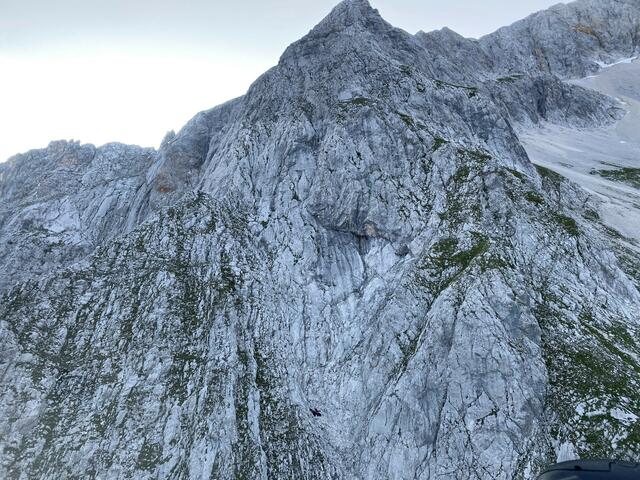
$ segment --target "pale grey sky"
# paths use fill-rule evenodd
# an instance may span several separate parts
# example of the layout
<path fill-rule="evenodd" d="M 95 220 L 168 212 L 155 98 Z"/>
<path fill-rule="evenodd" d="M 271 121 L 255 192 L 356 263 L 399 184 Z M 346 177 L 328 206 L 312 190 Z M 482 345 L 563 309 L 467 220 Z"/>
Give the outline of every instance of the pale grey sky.
<path fill-rule="evenodd" d="M 0 162 L 15 153 L 46 146 L 49 140 L 64 138 L 99 144 L 111 141 L 157 146 L 166 131 L 179 128 L 197 112 L 244 93 L 254 79 L 274 64 L 287 46 L 305 34 L 329 12 L 338 0 L 295 1 L 291 0 L 234 1 L 192 0 L 0 0 Z M 447 26 L 466 36 L 480 36 L 558 2 L 554 0 L 371 0 L 372 5 L 391 23 L 412 33 L 421 30 L 427 31 Z"/>

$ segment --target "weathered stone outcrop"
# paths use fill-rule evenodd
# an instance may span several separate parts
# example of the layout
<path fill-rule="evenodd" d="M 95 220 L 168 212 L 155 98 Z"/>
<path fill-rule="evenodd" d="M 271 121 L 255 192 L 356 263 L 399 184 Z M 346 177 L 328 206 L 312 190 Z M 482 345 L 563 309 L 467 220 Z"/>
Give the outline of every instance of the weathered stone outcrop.
<path fill-rule="evenodd" d="M 520 61 L 518 78 L 504 58 L 527 54 L 528 40 L 516 51 L 494 52 L 508 34 L 500 30 L 494 39 L 466 40 L 450 32 L 413 36 L 389 26 L 365 0 L 346 0 L 305 37 L 288 48 L 277 65 L 257 80 L 245 96 L 197 116 L 180 133 L 167 135 L 159 151 L 114 145 L 98 148 L 60 142 L 0 165 L 0 367 L 0 475 L 9 478 L 76 478 L 425 479 L 429 478 L 494 479 L 529 478 L 560 454 L 638 456 L 638 373 L 640 296 L 629 269 L 624 272 L 590 209 L 588 194 L 558 175 L 533 166 L 514 131 L 513 122 L 606 123 L 617 117 L 613 100 L 559 81 L 582 70 L 574 66 L 548 70 Z M 637 2 L 584 2 L 539 15 L 602 16 L 601 29 L 628 26 L 616 15 L 638 14 Z M 600 47 L 577 52 L 586 56 L 622 53 L 622 34 L 613 33 Z M 471 74 L 456 68 L 468 48 L 475 52 Z M 547 34 L 530 27 L 535 43 Z M 581 415 L 587 405 L 602 416 Z M 516 23 L 513 36 L 529 30 Z"/>

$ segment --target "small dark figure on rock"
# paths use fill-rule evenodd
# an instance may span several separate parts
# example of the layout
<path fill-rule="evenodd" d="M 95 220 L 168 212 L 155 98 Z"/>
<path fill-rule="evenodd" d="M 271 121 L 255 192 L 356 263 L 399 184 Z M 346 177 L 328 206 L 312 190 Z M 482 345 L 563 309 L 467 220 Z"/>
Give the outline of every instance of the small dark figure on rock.
<path fill-rule="evenodd" d="M 310 410 L 314 417 L 321 417 L 322 415 L 320 411 L 316 408 L 310 408 Z"/>

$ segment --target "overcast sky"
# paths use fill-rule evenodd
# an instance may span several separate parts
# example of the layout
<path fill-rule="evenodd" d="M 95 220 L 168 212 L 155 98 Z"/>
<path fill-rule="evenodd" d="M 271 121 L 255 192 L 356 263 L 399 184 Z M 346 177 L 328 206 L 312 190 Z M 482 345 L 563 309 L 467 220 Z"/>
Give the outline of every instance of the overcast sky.
<path fill-rule="evenodd" d="M 178 129 L 197 112 L 243 94 L 252 81 L 277 62 L 280 55 L 288 45 L 305 34 L 329 12 L 338 0 L 293 1 L 286 0 L 0 0 L 0 163 L 15 153 L 46 146 L 53 139 L 74 139 L 99 145 L 111 140 L 157 147 L 167 130 Z M 410 32 L 427 31 L 447 26 L 466 36 L 478 37 L 559 1 L 552 0 L 371 0 L 389 22 Z"/>

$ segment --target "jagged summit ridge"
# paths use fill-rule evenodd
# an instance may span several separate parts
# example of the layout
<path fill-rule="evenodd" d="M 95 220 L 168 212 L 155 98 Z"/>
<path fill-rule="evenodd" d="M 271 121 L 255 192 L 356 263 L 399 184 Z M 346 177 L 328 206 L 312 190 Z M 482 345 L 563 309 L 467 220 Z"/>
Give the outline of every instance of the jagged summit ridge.
<path fill-rule="evenodd" d="M 343 0 L 310 32 L 316 35 L 327 34 L 353 26 L 359 26 L 363 28 L 375 29 L 383 25 L 387 25 L 380 15 L 377 9 L 374 9 L 367 0 Z"/>
<path fill-rule="evenodd" d="M 385 43 L 384 36 L 401 32 L 384 20 L 377 11 L 365 0 L 345 0 L 339 4 L 305 36 L 287 48 L 281 58 L 281 62 L 286 61 L 297 62 L 312 54 L 320 54 L 324 56 L 328 54 L 340 54 L 335 48 L 342 49 L 351 45 L 354 50 L 366 47 L 376 49 L 385 48 Z"/>
<path fill-rule="evenodd" d="M 329 15 L 325 20 L 334 16 L 340 16 L 349 15 L 358 16 L 362 18 L 372 15 L 379 16 L 378 11 L 372 7 L 368 0 L 343 0 L 334 7 Z"/>

